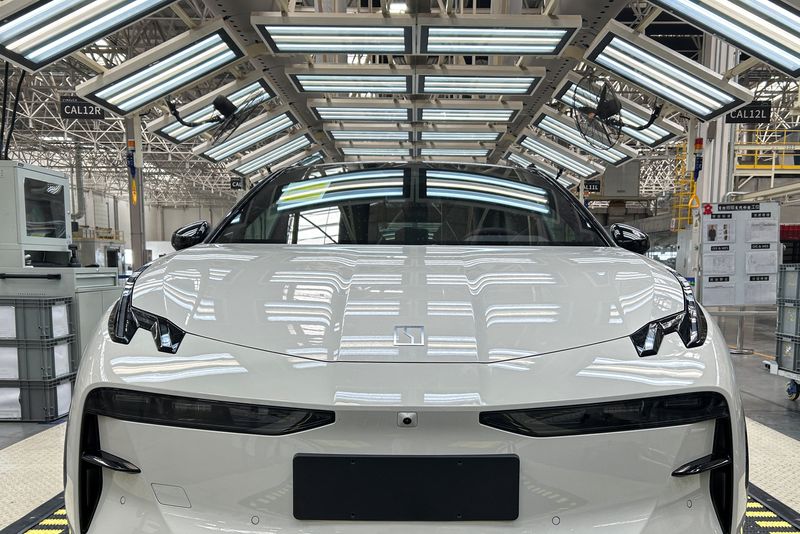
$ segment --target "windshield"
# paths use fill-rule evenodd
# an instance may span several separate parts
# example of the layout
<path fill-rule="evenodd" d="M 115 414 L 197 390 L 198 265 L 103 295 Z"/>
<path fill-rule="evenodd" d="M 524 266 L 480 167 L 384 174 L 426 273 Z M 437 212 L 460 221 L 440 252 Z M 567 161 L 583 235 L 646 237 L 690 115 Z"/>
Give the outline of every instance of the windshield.
<path fill-rule="evenodd" d="M 217 243 L 351 244 L 577 246 L 609 246 L 608 242 L 582 206 L 559 184 L 535 173 L 519 169 L 487 166 L 431 165 L 362 165 L 355 166 L 326 166 L 289 170 L 262 184 L 232 213 L 210 241 Z"/>

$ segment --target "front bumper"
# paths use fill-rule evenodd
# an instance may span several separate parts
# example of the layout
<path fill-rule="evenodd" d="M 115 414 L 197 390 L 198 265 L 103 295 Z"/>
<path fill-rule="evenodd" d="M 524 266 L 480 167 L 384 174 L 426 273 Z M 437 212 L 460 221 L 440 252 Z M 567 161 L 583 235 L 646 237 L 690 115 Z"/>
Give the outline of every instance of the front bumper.
<path fill-rule="evenodd" d="M 468 532 L 606 532 L 618 534 L 648 534 L 686 532 L 722 533 L 710 498 L 708 473 L 680 479 L 670 475 L 675 468 L 712 451 L 714 422 L 648 430 L 551 438 L 530 438 L 482 426 L 478 420 L 480 411 L 566 404 L 695 391 L 720 391 L 730 406 L 734 447 L 734 519 L 743 517 L 745 504 L 744 441 L 741 409 L 724 347 L 710 342 L 700 349 L 686 350 L 678 340 L 667 340 L 663 352 L 672 356 L 639 359 L 627 338 L 561 353 L 493 364 L 330 364 L 280 356 L 187 336 L 178 357 L 152 356 L 152 341 L 144 333 L 127 346 L 112 344 L 101 334 L 97 340 L 98 355 L 88 356 L 79 374 L 68 437 L 66 502 L 71 524 L 77 525 L 77 452 L 83 402 L 91 388 L 109 386 L 239 401 L 336 410 L 335 424 L 281 437 L 226 433 L 128 422 L 105 417 L 98 418 L 102 449 L 140 466 L 141 475 L 104 471 L 102 494 L 89 533 L 281 532 L 290 534 Z M 411 523 L 304 521 L 294 520 L 292 462 L 296 454 L 389 455 L 475 455 L 514 454 L 520 458 L 520 516 L 516 521 Z M 397 412 L 414 411 L 419 415 L 417 427 L 398 427 Z"/>

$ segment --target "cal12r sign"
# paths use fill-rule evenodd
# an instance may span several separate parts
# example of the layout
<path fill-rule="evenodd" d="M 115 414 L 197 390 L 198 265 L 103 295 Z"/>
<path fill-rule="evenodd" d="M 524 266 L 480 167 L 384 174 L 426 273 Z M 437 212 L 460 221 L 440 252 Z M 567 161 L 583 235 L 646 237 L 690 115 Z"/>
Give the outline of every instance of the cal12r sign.
<path fill-rule="evenodd" d="M 100 107 L 75 95 L 61 95 L 60 100 L 60 114 L 62 119 L 105 119 L 105 111 Z"/>

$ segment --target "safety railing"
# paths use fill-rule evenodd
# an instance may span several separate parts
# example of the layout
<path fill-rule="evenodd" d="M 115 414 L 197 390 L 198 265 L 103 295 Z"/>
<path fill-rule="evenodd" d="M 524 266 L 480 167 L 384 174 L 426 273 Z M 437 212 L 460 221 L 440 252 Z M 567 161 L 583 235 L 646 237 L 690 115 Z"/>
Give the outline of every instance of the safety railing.
<path fill-rule="evenodd" d="M 675 190 L 672 203 L 673 214 L 671 227 L 673 231 L 678 232 L 691 226 L 693 222 L 693 210 L 699 207 L 696 192 L 696 183 L 691 175 L 687 170 L 687 164 L 686 143 L 677 146 L 675 156 Z"/>
<path fill-rule="evenodd" d="M 781 172 L 800 172 L 800 129 L 738 129 L 735 146 L 736 160 L 736 170 L 753 170 Z"/>

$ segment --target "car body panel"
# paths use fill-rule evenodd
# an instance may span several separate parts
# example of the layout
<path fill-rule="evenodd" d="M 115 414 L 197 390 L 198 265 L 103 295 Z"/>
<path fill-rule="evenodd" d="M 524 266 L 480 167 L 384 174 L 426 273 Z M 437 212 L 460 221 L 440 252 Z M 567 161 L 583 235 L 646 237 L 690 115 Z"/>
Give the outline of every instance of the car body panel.
<path fill-rule="evenodd" d="M 662 350 L 667 356 L 638 358 L 629 338 L 511 361 L 488 363 L 405 363 L 378 365 L 362 362 L 322 362 L 261 351 L 187 335 L 179 356 L 153 355 L 150 333 L 139 330 L 129 346 L 113 343 L 101 327 L 90 348 L 100 356 L 82 364 L 73 403 L 73 413 L 80 413 L 89 390 L 107 386 L 224 400 L 336 410 L 337 420 L 332 425 L 288 436 L 256 436 L 159 426 L 101 418 L 101 438 L 105 450 L 139 465 L 142 475 L 105 472 L 103 497 L 90 532 L 141 532 L 283 532 L 294 533 L 375 532 L 397 533 L 450 532 L 558 532 L 553 522 L 557 516 L 561 530 L 648 534 L 683 532 L 719 532 L 708 495 L 706 475 L 678 479 L 669 475 L 675 468 L 710 452 L 714 424 L 708 422 L 662 429 L 555 438 L 528 438 L 479 425 L 478 414 L 489 409 L 554 406 L 695 391 L 718 391 L 728 399 L 732 421 L 744 420 L 727 349 L 713 323 L 710 339 L 702 348 L 686 349 L 677 335 L 666 336 Z M 291 459 L 298 453 L 355 454 L 519 454 L 521 459 L 521 517 L 518 521 L 495 523 L 379 523 L 299 522 L 291 515 Z M 156 500 L 151 484 L 182 487 L 192 508 L 165 506 Z M 742 516 L 746 500 L 744 463 L 736 462 L 735 518 Z M 66 500 L 70 518 L 75 518 L 75 465 L 68 463 Z M 417 411 L 420 425 L 412 429 L 397 427 L 397 411 Z M 744 457 L 743 425 L 732 425 L 737 454 Z M 68 430 L 68 453 L 77 449 L 77 423 Z"/>
<path fill-rule="evenodd" d="M 675 276 L 641 256 L 617 248 L 562 247 L 347 246 L 235 245 L 204 245 L 159 260 L 140 276 L 134 289 L 133 306 L 166 318 L 190 333 L 235 344 L 323 361 L 418 362 L 481 362 L 502 361 L 601 342 L 629 335 L 649 322 L 683 311 L 683 294 Z M 426 342 L 417 346 L 395 345 L 395 329 L 402 326 L 423 326 Z"/>

